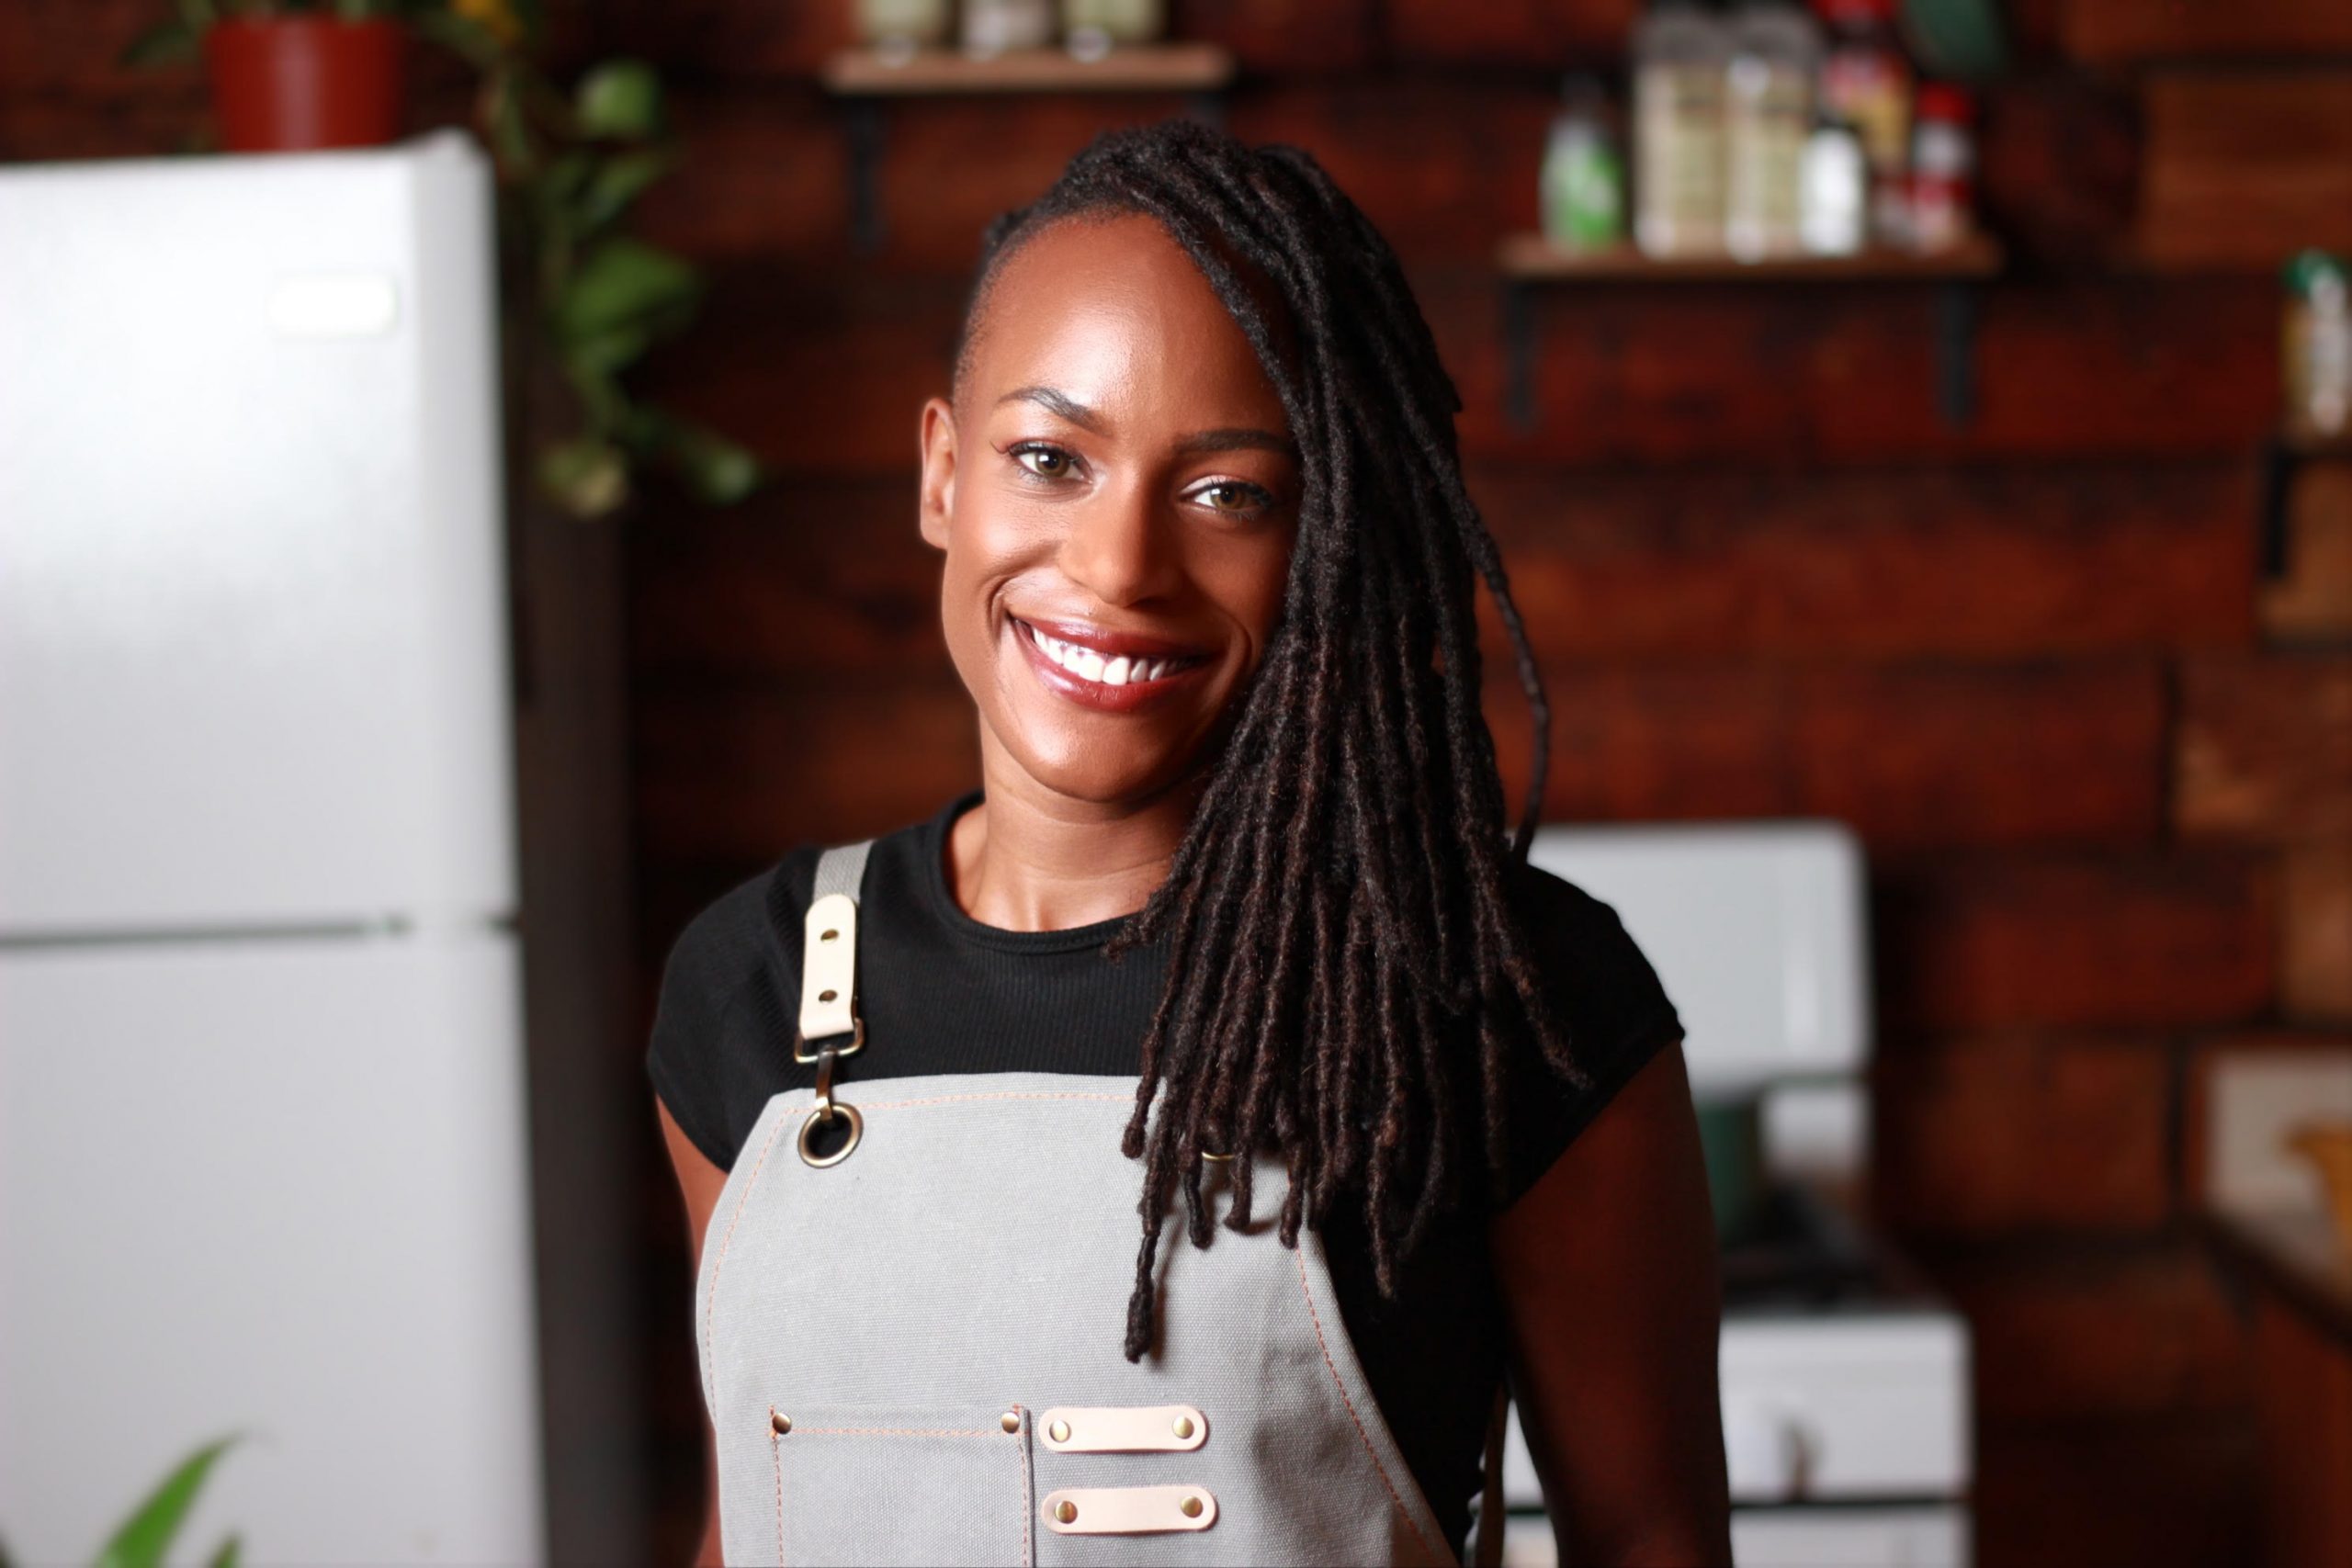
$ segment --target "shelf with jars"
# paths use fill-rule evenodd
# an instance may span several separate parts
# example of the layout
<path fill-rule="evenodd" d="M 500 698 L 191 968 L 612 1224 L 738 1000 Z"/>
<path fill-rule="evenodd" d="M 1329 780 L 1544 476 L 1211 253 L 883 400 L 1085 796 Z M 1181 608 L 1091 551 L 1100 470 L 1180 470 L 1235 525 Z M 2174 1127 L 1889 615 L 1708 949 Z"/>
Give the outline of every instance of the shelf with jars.
<path fill-rule="evenodd" d="M 1499 245 L 1510 415 L 1523 426 L 1534 423 L 1535 295 L 1541 288 L 1769 284 L 1928 285 L 1936 290 L 1938 399 L 1948 422 L 1964 424 L 1974 413 L 1973 344 L 1978 288 L 2003 271 L 2006 253 L 1973 220 L 1974 95 L 1952 80 L 1923 80 L 1926 70 L 1981 78 L 1998 70 L 1997 49 L 1910 54 L 1897 36 L 1895 0 L 1747 0 L 1725 10 L 1688 0 L 1655 0 L 1633 29 L 1622 120 L 1597 77 L 1569 77 L 1542 164 L 1539 232 L 1510 235 Z"/>
<path fill-rule="evenodd" d="M 844 105 L 848 119 L 853 241 L 868 254 L 880 246 L 885 224 L 877 190 L 888 102 L 896 99 L 963 96 L 1079 94 L 1183 95 L 1193 114 L 1215 123 L 1222 118 L 1222 96 L 1237 70 L 1231 51 L 1213 43 L 1166 41 L 1163 0 L 859 0 L 857 17 L 863 45 L 835 53 L 822 72 L 823 85 Z"/>

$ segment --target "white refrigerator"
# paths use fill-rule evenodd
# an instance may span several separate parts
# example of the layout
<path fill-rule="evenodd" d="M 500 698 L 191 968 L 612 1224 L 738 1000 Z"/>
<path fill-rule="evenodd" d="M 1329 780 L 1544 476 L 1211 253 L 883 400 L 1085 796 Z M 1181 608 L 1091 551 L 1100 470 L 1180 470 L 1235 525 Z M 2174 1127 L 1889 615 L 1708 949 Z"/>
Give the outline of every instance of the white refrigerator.
<path fill-rule="evenodd" d="M 502 513 L 492 181 L 473 144 L 450 133 L 381 151 L 0 167 L 0 1540 L 24 1562 L 86 1561 L 142 1492 L 204 1439 L 237 1432 L 175 1555 L 198 1562 L 233 1530 L 249 1562 L 524 1562 L 541 1556 L 540 1464 L 524 1090 L 508 602 Z"/>

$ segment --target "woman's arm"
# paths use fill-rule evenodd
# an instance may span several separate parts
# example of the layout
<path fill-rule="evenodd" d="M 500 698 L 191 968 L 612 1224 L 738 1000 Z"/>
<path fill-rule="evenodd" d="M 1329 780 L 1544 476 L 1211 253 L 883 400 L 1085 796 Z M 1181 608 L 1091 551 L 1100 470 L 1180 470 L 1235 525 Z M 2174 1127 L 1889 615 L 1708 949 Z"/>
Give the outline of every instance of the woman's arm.
<path fill-rule="evenodd" d="M 1491 1223 L 1489 1236 L 1510 1331 L 1512 1386 L 1564 1561 L 1578 1567 L 1729 1564 L 1728 1504 L 1718 1383 L 1720 1300 L 1716 1244 L 1695 1116 L 1679 1044 L 1669 1044 L 1634 1076 L 1537 1183 Z"/>
<path fill-rule="evenodd" d="M 692 1252 L 697 1272 L 707 1227 L 727 1175 L 696 1149 L 657 1098 L 656 1104 L 662 1130 L 685 1204 L 692 1241 Z M 695 1562 L 695 1568 L 723 1568 L 714 1435 L 708 1432 L 707 1419 L 707 1472 L 709 1476 L 705 1530 Z"/>

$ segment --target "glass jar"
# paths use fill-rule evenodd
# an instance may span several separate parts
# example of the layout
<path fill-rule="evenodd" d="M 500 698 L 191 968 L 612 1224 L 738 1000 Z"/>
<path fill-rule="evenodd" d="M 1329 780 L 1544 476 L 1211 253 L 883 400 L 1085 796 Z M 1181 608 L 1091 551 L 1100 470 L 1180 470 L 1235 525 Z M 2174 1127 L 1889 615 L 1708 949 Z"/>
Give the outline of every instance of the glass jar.
<path fill-rule="evenodd" d="M 2344 259 L 2318 250 L 2307 250 L 2292 259 L 2285 269 L 2286 303 L 2282 325 L 2281 360 L 2284 381 L 2286 434 L 2291 441 L 2307 444 L 2340 441 L 2352 434 L 2352 270 Z"/>
<path fill-rule="evenodd" d="M 1727 34 L 1720 21 L 1687 0 L 1666 0 L 1643 17 L 1634 37 L 1635 236 L 1645 254 L 1665 257 L 1720 254 L 1724 248 L 1725 73 L 1730 53 Z"/>
<path fill-rule="evenodd" d="M 1732 27 L 1733 51 L 1726 80 L 1726 248 L 1739 260 L 1759 260 L 1802 254 L 1803 164 L 1813 118 L 1813 80 L 1819 54 L 1819 33 L 1804 12 L 1784 4 L 1751 5 L 1740 11 Z"/>
<path fill-rule="evenodd" d="M 1157 42 L 1165 28 L 1164 0 L 1061 0 L 1061 17 L 1065 47 L 1080 59 L 1100 59 L 1115 47 L 1132 47 Z"/>
<path fill-rule="evenodd" d="M 962 50 L 968 55 L 985 58 L 1008 51 L 1041 49 L 1051 43 L 1056 17 L 1054 0 L 962 0 Z"/>

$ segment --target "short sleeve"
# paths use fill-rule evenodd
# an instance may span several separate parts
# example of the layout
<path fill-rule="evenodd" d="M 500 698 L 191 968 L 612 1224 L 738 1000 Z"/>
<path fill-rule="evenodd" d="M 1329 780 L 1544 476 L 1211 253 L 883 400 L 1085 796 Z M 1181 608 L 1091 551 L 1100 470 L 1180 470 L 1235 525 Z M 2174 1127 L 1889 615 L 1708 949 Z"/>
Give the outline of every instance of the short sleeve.
<path fill-rule="evenodd" d="M 732 889 L 699 912 L 675 940 L 665 964 L 645 1061 L 653 1089 L 682 1132 L 718 1168 L 729 1170 L 766 1100 L 777 1087 L 779 1067 L 765 1021 L 774 1016 L 779 957 L 773 936 L 772 905 L 779 897 L 790 898 L 794 876 L 805 899 L 815 852 L 797 852 L 771 870 Z"/>
<path fill-rule="evenodd" d="M 1509 1183 L 1506 1200 L 1514 1200 L 1532 1187 L 1629 1080 L 1662 1049 L 1683 1037 L 1679 1017 L 1653 967 L 1611 907 L 1555 874 L 1530 866 L 1521 873 L 1520 909 L 1537 957 L 1554 1021 L 1566 1035 L 1569 1055 L 1589 1080 L 1580 1086 L 1558 1073 L 1532 1041 L 1514 1051 L 1506 1077 Z"/>

